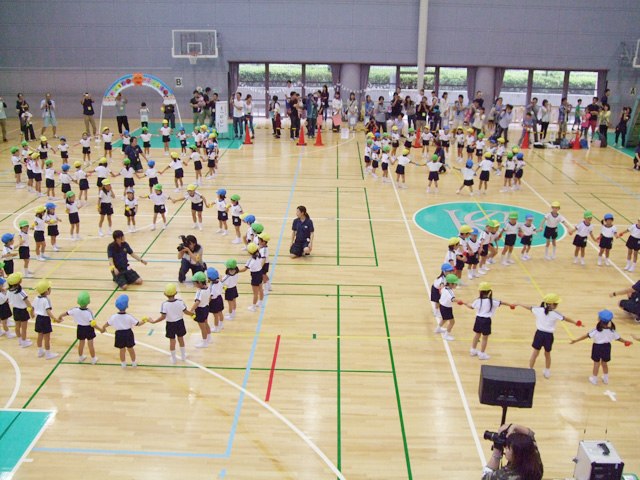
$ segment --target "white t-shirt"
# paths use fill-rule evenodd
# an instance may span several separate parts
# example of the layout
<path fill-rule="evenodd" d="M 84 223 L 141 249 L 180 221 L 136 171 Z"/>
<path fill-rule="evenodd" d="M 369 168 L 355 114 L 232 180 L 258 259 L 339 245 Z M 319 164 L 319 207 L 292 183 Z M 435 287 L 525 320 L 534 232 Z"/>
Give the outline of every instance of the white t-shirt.
<path fill-rule="evenodd" d="M 70 203 L 69 202 L 65 202 L 65 207 L 68 214 L 77 213 L 78 211 L 78 206 L 76 201 Z"/>
<path fill-rule="evenodd" d="M 614 330 L 608 328 L 604 328 L 600 333 L 597 329 L 593 329 L 588 333 L 589 337 L 593 339 L 595 344 L 605 344 L 610 343 L 617 340 L 621 338 L 619 334 Z"/>
<path fill-rule="evenodd" d="M 153 134 L 146 132 L 148 133 L 141 133 L 140 137 L 142 140 L 142 141 L 146 143 L 151 141 L 152 135 Z M 162 131 L 162 128 L 161 129 Z"/>
<path fill-rule="evenodd" d="M 427 163 L 427 166 L 430 172 L 438 172 L 443 165 L 443 163 L 438 161 L 434 162 L 434 161 Z"/>
<path fill-rule="evenodd" d="M 433 283 L 433 287 L 437 289 L 439 291 L 442 289 L 446 282 L 446 277 L 441 275 L 436 278 Z"/>
<path fill-rule="evenodd" d="M 196 291 L 195 301 L 199 301 L 199 306 L 197 307 L 203 307 L 208 306 L 210 299 L 210 290 L 207 286 L 206 288 L 199 288 L 197 292 Z"/>
<path fill-rule="evenodd" d="M 183 312 L 188 309 L 182 299 L 175 299 L 172 301 L 167 301 L 163 302 L 161 306 L 160 313 L 166 315 L 166 322 L 175 322 L 183 320 Z"/>
<path fill-rule="evenodd" d="M 209 288 L 210 294 L 211 299 L 215 299 L 221 296 L 223 292 L 223 283 L 220 281 L 212 283 L 211 284 Z"/>
<path fill-rule="evenodd" d="M 410 157 L 403 155 L 402 155 L 398 157 L 398 161 L 399 165 L 404 166 L 405 166 L 411 163 L 411 161 Z"/>
<path fill-rule="evenodd" d="M 106 192 L 102 189 L 100 189 L 99 194 L 99 203 L 102 203 L 111 204 L 113 199 L 112 196 L 112 191 Z"/>
<path fill-rule="evenodd" d="M 84 309 L 76 307 L 66 312 L 68 315 L 72 316 L 76 324 L 82 326 L 90 326 L 92 320 L 94 320 L 94 315 L 92 311 L 88 309 Z"/>
<path fill-rule="evenodd" d="M 491 171 L 493 164 L 492 160 L 484 159 L 479 163 L 479 165 L 482 171 Z"/>
<path fill-rule="evenodd" d="M 55 169 L 50 167 L 49 167 L 45 169 L 45 178 L 48 179 L 54 180 L 55 178 Z"/>
<path fill-rule="evenodd" d="M 134 317 L 127 313 L 116 313 L 110 317 L 107 322 L 109 326 L 113 326 L 116 331 L 122 330 L 126 330 L 130 329 L 138 324 L 138 320 L 134 318 Z"/>
<path fill-rule="evenodd" d="M 194 191 L 194 192 L 193 196 L 188 193 L 187 192 L 184 196 L 185 199 L 189 200 L 194 204 L 199 204 L 203 203 L 203 199 L 201 194 L 197 192 Z"/>
<path fill-rule="evenodd" d="M 536 227 L 533 225 L 527 226 L 529 225 L 524 224 L 520 224 L 520 228 L 523 234 L 523 235 L 528 236 L 533 235 L 533 233 L 537 231 Z"/>
<path fill-rule="evenodd" d="M 461 170 L 463 177 L 464 180 L 473 180 L 473 179 L 475 175 L 475 171 L 471 168 L 463 167 Z"/>
<path fill-rule="evenodd" d="M 476 150 L 483 150 L 484 148 L 485 143 L 484 140 L 480 139 L 476 141 L 475 146 Z"/>
<path fill-rule="evenodd" d="M 222 279 L 222 283 L 228 288 L 232 288 L 237 286 L 239 280 L 239 276 L 238 273 L 232 275 L 228 274 Z"/>
<path fill-rule="evenodd" d="M 602 225 L 601 228 L 601 236 L 607 238 L 614 238 L 614 237 L 617 232 L 617 228 L 614 224 L 610 227 L 605 226 L 607 225 Z"/>
<path fill-rule="evenodd" d="M 106 133 L 108 134 L 103 133 L 102 136 L 104 142 L 107 143 L 111 143 L 112 141 L 113 134 L 111 133 Z"/>
<path fill-rule="evenodd" d="M 183 168 L 183 164 L 181 159 L 177 158 L 179 159 L 174 159 L 170 162 L 169 167 L 173 169 L 174 171 L 178 169 L 182 169 Z"/>
<path fill-rule="evenodd" d="M 78 143 L 83 147 L 86 148 L 90 147 L 91 143 L 91 139 L 89 137 L 85 139 L 84 138 L 80 139 Z"/>
<path fill-rule="evenodd" d="M 72 178 L 68 173 L 64 173 L 64 172 L 59 175 L 59 179 L 62 184 L 69 184 L 72 182 Z"/>
<path fill-rule="evenodd" d="M 145 172 L 144 174 L 149 178 L 156 178 L 157 176 L 157 169 L 153 168 L 148 168 Z"/>
<path fill-rule="evenodd" d="M 47 296 L 38 296 L 34 299 L 33 304 L 34 314 L 38 316 L 44 316 L 49 317 L 47 310 L 53 309 L 50 300 Z"/>
<path fill-rule="evenodd" d="M 532 307 L 531 310 L 535 316 L 537 329 L 544 332 L 553 333 L 555 330 L 557 321 L 563 321 L 565 317 L 561 314 L 554 310 L 545 315 L 545 311 L 544 307 Z"/>
<path fill-rule="evenodd" d="M 83 179 L 87 179 L 87 175 L 85 171 L 80 168 L 75 171 L 74 173 L 74 179 L 78 182 Z"/>
<path fill-rule="evenodd" d="M 452 302 L 455 297 L 454 291 L 447 287 L 446 287 L 441 290 L 441 296 L 439 302 L 440 305 L 446 307 L 452 307 Z"/>
<path fill-rule="evenodd" d="M 171 133 L 171 128 L 169 127 L 161 127 L 160 130 L 161 135 L 165 136 L 169 136 Z"/>
<path fill-rule="evenodd" d="M 107 178 L 107 177 L 111 171 L 107 166 L 101 165 L 97 165 L 99 166 L 95 167 L 95 172 L 99 179 L 100 178 Z"/>
<path fill-rule="evenodd" d="M 226 205 L 227 207 L 226 200 L 224 199 L 216 198 L 215 203 L 216 206 L 218 211 L 222 212 L 226 211 Z"/>
<path fill-rule="evenodd" d="M 561 223 L 565 221 L 565 219 L 562 215 L 558 213 L 557 216 L 554 217 L 552 213 L 550 211 L 549 213 L 545 215 L 546 225 L 547 227 L 551 228 L 555 228 Z"/>
<path fill-rule="evenodd" d="M 125 197 L 124 204 L 125 202 L 125 207 L 130 208 L 128 209 L 132 211 L 135 210 L 138 205 L 138 202 L 134 195 L 134 198 L 129 200 L 128 195 Z"/>
<path fill-rule="evenodd" d="M 29 234 L 27 231 L 26 233 L 21 230 L 20 229 L 19 235 L 21 239 L 20 247 L 28 247 L 29 245 Z"/>
<path fill-rule="evenodd" d="M 244 114 L 245 102 L 241 100 L 234 100 L 233 117 L 235 118 L 239 118 L 244 116 Z"/>
<path fill-rule="evenodd" d="M 496 299 L 492 300 L 488 298 L 478 298 L 472 303 L 472 307 L 477 310 L 477 316 L 482 317 L 489 318 L 493 317 L 497 309 L 501 305 L 501 301 Z"/>
<path fill-rule="evenodd" d="M 230 207 L 230 212 L 233 218 L 234 217 L 238 217 L 243 213 L 243 209 L 241 205 L 239 203 L 235 205 L 232 204 L 231 209 Z"/>
<path fill-rule="evenodd" d="M 28 297 L 24 289 L 20 288 L 19 291 L 13 290 L 10 289 L 7 294 L 10 304 L 13 308 L 26 309 L 27 305 L 25 301 Z"/>
<path fill-rule="evenodd" d="M 634 223 L 627 228 L 627 231 L 629 231 L 631 236 L 637 239 L 640 239 L 640 227 Z"/>
<path fill-rule="evenodd" d="M 119 174 L 123 176 L 123 178 L 133 178 L 135 172 L 133 168 L 132 167 L 126 168 L 128 167 L 125 167 L 120 170 Z"/>
<path fill-rule="evenodd" d="M 35 231 L 39 231 L 44 232 L 45 230 L 45 225 L 44 218 L 39 218 L 41 217 L 36 216 L 34 220 L 35 225 L 34 230 Z"/>
<path fill-rule="evenodd" d="M 245 266 L 252 272 L 258 272 L 262 269 L 263 265 L 261 257 L 255 257 L 257 258 L 252 257 L 247 261 Z"/>
<path fill-rule="evenodd" d="M 581 221 L 576 227 L 576 235 L 583 237 L 587 237 L 593 230 L 594 228 L 592 224 L 587 225 L 584 221 Z"/>
<path fill-rule="evenodd" d="M 154 204 L 155 205 L 164 205 L 166 201 L 170 198 L 168 194 L 162 193 L 159 194 L 154 191 L 155 192 L 148 196 Z"/>
<path fill-rule="evenodd" d="M 516 224 L 511 224 L 508 220 L 504 225 L 503 229 L 504 233 L 508 235 L 511 234 L 517 234 L 520 227 L 519 221 L 518 223 L 516 220 Z"/>

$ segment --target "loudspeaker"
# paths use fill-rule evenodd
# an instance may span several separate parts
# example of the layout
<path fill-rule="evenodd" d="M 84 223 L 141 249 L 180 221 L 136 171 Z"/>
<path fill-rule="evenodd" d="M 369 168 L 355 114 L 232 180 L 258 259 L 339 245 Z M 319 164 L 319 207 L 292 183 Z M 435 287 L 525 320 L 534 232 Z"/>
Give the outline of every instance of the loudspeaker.
<path fill-rule="evenodd" d="M 479 388 L 479 399 L 481 404 L 489 405 L 524 408 L 531 408 L 536 380 L 535 370 L 529 369 L 483 365 L 482 364 Z"/>

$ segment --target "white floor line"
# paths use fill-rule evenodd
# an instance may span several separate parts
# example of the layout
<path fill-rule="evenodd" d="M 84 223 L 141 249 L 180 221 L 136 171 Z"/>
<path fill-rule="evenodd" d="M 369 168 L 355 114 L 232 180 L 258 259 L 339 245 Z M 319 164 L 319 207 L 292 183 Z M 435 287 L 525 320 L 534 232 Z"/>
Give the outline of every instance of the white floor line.
<path fill-rule="evenodd" d="M 486 458 L 471 414 L 469 405 L 465 395 L 455 363 L 447 340 L 442 339 L 443 343 L 459 393 L 461 400 L 477 450 L 482 466 L 486 465 Z M 430 285 L 426 277 L 420 256 L 417 249 L 410 227 L 408 220 L 396 187 L 396 183 L 392 182 L 394 190 L 411 243 L 417 262 L 418 267 L 427 292 L 427 296 L 430 297 Z"/>
<path fill-rule="evenodd" d="M 614 268 L 632 284 L 636 282 L 624 272 L 614 261 L 610 259 L 609 261 Z M 543 197 L 529 184 L 525 180 L 521 181 L 549 207 L 552 205 Z M 596 252 L 599 252 L 599 247 L 595 245 L 592 241 L 588 239 L 587 242 Z M 571 224 L 567 220 L 567 223 Z"/>
<path fill-rule="evenodd" d="M 2 350 L 0 350 L 0 354 L 7 358 L 13 367 L 15 372 L 16 378 L 14 389 L 11 396 L 3 408 L 8 409 L 15 399 L 17 395 L 21 385 L 21 374 L 19 366 L 15 360 L 8 354 Z"/>
<path fill-rule="evenodd" d="M 338 479 L 347 480 L 344 476 L 333 463 L 311 439 L 290 421 L 275 409 L 248 390 L 216 372 L 209 369 L 202 365 L 191 360 L 187 359 L 185 362 L 207 373 L 224 382 L 230 386 L 242 392 L 261 406 L 266 409 L 298 435 L 320 458 L 329 468 Z M 149 344 L 147 344 L 136 340 L 136 345 L 140 345 L 168 356 L 170 356 L 170 352 Z M 58 324 L 57 327 L 76 329 L 76 326 Z M 102 335 L 114 338 L 114 334 L 104 333 Z"/>

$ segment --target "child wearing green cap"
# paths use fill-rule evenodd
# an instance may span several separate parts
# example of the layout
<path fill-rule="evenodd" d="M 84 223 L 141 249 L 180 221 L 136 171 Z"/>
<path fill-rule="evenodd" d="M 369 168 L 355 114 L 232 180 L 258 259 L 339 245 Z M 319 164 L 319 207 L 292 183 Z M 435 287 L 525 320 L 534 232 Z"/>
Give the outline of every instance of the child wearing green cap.
<path fill-rule="evenodd" d="M 440 293 L 439 305 L 440 315 L 440 320 L 438 325 L 434 332 L 437 333 L 443 333 L 443 338 L 448 341 L 452 341 L 456 339 L 450 334 L 455 322 L 452 306 L 455 295 L 452 289 L 454 285 L 460 284 L 460 279 L 454 274 L 450 273 L 445 276 L 445 284 Z M 444 324 L 449 322 L 447 328 L 444 328 Z"/>
<path fill-rule="evenodd" d="M 121 364 L 122 368 L 126 370 L 126 353 L 128 352 L 132 361 L 131 366 L 134 368 L 138 367 L 134 348 L 135 344 L 135 338 L 131 327 L 143 325 L 146 321 L 146 316 L 139 321 L 134 317 L 126 312 L 129 302 L 129 297 L 123 294 L 119 296 L 115 303 L 118 312 L 112 315 L 102 327 L 97 327 L 103 334 L 110 325 L 115 328 L 115 339 L 114 346 L 119 349 Z"/>
<path fill-rule="evenodd" d="M 131 160 L 129 158 L 125 158 L 123 163 L 123 167 L 118 173 L 113 175 L 113 177 L 122 176 L 124 180 L 123 199 L 125 196 L 127 189 L 135 187 L 135 181 L 134 179 L 135 171 L 131 164 Z"/>
<path fill-rule="evenodd" d="M 147 156 L 151 155 L 150 154 L 151 138 L 155 135 L 151 133 L 150 133 L 147 126 L 143 126 L 142 129 L 142 133 L 141 131 L 140 137 L 143 143 L 143 153 Z"/>
<path fill-rule="evenodd" d="M 78 355 L 78 363 L 82 363 L 87 357 L 83 354 L 85 343 L 87 341 L 91 359 L 91 364 L 95 365 L 98 360 L 95 350 L 93 341 L 96 336 L 95 331 L 95 318 L 93 312 L 87 308 L 90 302 L 90 296 L 88 292 L 83 291 L 78 294 L 77 301 L 79 307 L 75 307 L 61 314 L 58 318 L 58 323 L 62 322 L 65 316 L 71 316 L 77 325 Z"/>
<path fill-rule="evenodd" d="M 504 266 L 508 266 L 516 262 L 510 258 L 517 238 L 520 231 L 520 225 L 518 222 L 518 211 L 513 211 L 509 213 L 508 221 L 504 225 L 499 234 L 500 237 L 504 235 L 504 246 L 501 257 L 501 264 Z"/>
<path fill-rule="evenodd" d="M 598 242 L 593 233 L 594 226 L 591 224 L 593 215 L 591 211 L 588 210 L 584 212 L 584 220 L 579 223 L 575 228 L 575 229 L 569 232 L 570 234 L 577 233 L 572 243 L 575 247 L 574 256 L 574 264 L 578 264 L 578 257 L 580 254 L 581 260 L 581 265 L 585 265 L 585 250 L 587 243 L 587 236 L 590 236 L 594 242 Z"/>
<path fill-rule="evenodd" d="M 161 184 L 156 184 L 153 188 L 153 193 L 147 196 L 154 204 L 154 210 L 153 223 L 151 229 L 152 231 L 156 229 L 156 221 L 159 214 L 163 221 L 163 230 L 167 228 L 166 219 L 166 209 L 165 202 L 170 199 L 175 205 L 176 201 L 162 191 L 163 188 Z"/>
<path fill-rule="evenodd" d="M 79 206 L 73 191 L 66 192 L 65 208 L 65 212 L 68 214 L 68 218 L 70 226 L 70 240 L 73 241 L 79 240 L 83 237 L 80 237 L 79 232 L 80 221 L 79 216 Z"/>
<path fill-rule="evenodd" d="M 516 187 L 512 187 L 512 180 L 514 176 L 515 166 L 514 154 L 510 151 L 507 155 L 507 159 L 505 162 L 505 171 L 503 187 L 500 191 L 501 193 L 505 193 L 515 188 Z"/>
<path fill-rule="evenodd" d="M 431 159 L 431 162 L 425 163 L 428 168 L 429 172 L 428 179 L 428 185 L 426 189 L 426 193 L 429 194 L 432 183 L 433 181 L 435 184 L 435 193 L 438 193 L 439 169 L 444 165 L 440 160 L 440 155 L 434 154 Z"/>
<path fill-rule="evenodd" d="M 236 315 L 236 300 L 238 296 L 237 286 L 239 278 L 238 274 L 239 270 L 237 267 L 237 263 L 235 259 L 230 259 L 225 262 L 226 271 L 225 269 L 225 277 L 223 277 L 222 282 L 225 288 L 225 299 L 228 303 L 228 307 L 229 313 L 224 316 L 224 319 L 232 321 Z"/>
<path fill-rule="evenodd" d="M 588 338 L 592 338 L 594 342 L 592 347 L 591 358 L 594 363 L 592 374 L 588 379 L 592 384 L 597 385 L 598 381 L 598 373 L 601 366 L 603 371 L 602 380 L 604 384 L 609 384 L 609 376 L 608 363 L 611 359 L 611 344 L 614 340 L 625 344 L 625 346 L 630 346 L 632 342 L 624 339 L 617 333 L 613 321 L 613 313 L 606 309 L 598 312 L 598 322 L 595 328 L 586 334 L 571 341 L 571 345 Z M 637 339 L 634 335 L 633 338 Z"/>
<path fill-rule="evenodd" d="M 250 243 L 247 248 L 247 251 L 251 256 L 244 266 L 239 268 L 239 272 L 250 271 L 251 277 L 251 283 L 253 294 L 253 298 L 251 306 L 247 307 L 249 311 L 255 312 L 257 308 L 261 308 L 264 297 L 264 293 L 262 287 L 261 287 L 263 279 L 262 269 L 264 264 L 264 260 L 260 255 L 258 246 L 254 243 Z"/>
<path fill-rule="evenodd" d="M 19 241 L 17 245 L 18 247 L 19 258 L 24 261 L 24 274 L 25 278 L 32 278 L 34 273 L 28 269 L 30 258 L 29 235 L 29 222 L 26 220 L 21 220 L 18 225 L 19 227 Z"/>
<path fill-rule="evenodd" d="M 8 324 L 7 320 L 12 317 L 12 313 L 7 294 L 6 287 L 7 282 L 5 278 L 1 277 L 0 278 L 0 336 L 6 335 L 8 339 L 16 338 L 16 333 L 9 331 Z"/>
<path fill-rule="evenodd" d="M 205 348 L 212 342 L 210 326 L 208 322 L 209 313 L 209 303 L 211 296 L 207 283 L 207 278 L 205 273 L 201 271 L 194 274 L 191 279 L 197 289 L 193 306 L 189 311 L 193 312 L 192 317 L 197 322 L 201 332 L 202 337 L 202 341 L 196 344 L 196 348 Z"/>
<path fill-rule="evenodd" d="M 13 167 L 15 177 L 16 181 L 16 189 L 21 189 L 25 187 L 21 182 L 22 166 L 22 161 L 19 155 L 19 148 L 15 146 L 11 148 L 11 160 Z"/>
<path fill-rule="evenodd" d="M 55 170 L 53 167 L 53 160 L 48 158 L 45 162 L 45 187 L 47 190 L 46 194 L 49 200 L 55 200 Z"/>
<path fill-rule="evenodd" d="M 239 202 L 241 199 L 240 195 L 235 194 L 230 197 L 231 205 L 230 210 L 230 214 L 232 218 L 232 225 L 234 226 L 236 237 L 231 243 L 234 244 L 238 244 L 242 242 L 242 236 L 240 228 L 242 223 L 241 216 L 244 212 L 242 207 Z"/>

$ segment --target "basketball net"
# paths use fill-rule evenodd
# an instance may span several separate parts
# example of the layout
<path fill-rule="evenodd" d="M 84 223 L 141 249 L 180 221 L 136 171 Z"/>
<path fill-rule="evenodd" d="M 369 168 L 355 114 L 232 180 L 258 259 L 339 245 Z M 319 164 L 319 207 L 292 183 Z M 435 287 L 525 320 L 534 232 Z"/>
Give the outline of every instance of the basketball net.
<path fill-rule="evenodd" d="M 191 65 L 195 65 L 197 62 L 197 58 L 199 54 L 196 52 L 192 52 L 188 54 L 188 58 Z"/>

